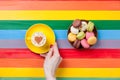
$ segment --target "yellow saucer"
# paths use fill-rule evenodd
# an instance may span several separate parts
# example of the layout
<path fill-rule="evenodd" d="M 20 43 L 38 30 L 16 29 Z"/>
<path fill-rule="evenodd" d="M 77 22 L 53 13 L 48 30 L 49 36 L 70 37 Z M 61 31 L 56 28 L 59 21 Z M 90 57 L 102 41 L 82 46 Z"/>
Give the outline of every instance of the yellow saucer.
<path fill-rule="evenodd" d="M 53 31 L 48 25 L 42 24 L 35 24 L 31 26 L 27 31 L 25 37 L 25 42 L 28 48 L 33 52 L 34 52 L 38 54 L 42 54 L 48 52 L 50 48 L 50 45 L 53 45 L 55 42 L 55 35 Z M 37 47 L 32 44 L 31 39 L 32 35 L 36 32 L 42 32 L 46 37 L 46 41 L 45 45 L 41 47 Z"/>

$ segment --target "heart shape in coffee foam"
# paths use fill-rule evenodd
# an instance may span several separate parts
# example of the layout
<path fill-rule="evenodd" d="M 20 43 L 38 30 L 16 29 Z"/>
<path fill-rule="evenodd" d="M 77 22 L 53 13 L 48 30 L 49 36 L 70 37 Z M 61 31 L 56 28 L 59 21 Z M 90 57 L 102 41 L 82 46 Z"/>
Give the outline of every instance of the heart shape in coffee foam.
<path fill-rule="evenodd" d="M 39 44 L 42 40 L 43 39 L 40 35 L 40 37 L 35 37 L 35 41 Z"/>

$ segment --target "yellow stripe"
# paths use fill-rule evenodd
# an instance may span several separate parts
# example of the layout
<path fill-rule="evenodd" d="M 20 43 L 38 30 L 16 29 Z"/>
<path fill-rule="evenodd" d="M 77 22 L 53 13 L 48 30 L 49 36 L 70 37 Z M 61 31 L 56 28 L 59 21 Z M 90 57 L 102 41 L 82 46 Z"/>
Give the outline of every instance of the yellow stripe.
<path fill-rule="evenodd" d="M 110 78 L 117 78 L 119 77 L 120 79 L 120 68 L 59 68 L 57 71 L 57 77 L 94 77 L 99 78 L 97 77 Z M 42 68 L 0 68 L 0 77 L 44 77 L 44 73 Z"/>
<path fill-rule="evenodd" d="M 63 11 L 58 10 L 60 11 L 58 11 L 54 10 L 56 11 L 50 10 L 51 11 L 47 10 L 42 10 L 44 11 L 40 10 L 26 10 L 28 11 L 22 10 L 0 10 L 0 19 L 3 20 L 72 20 L 78 18 L 82 19 L 95 20 L 120 20 L 120 11 L 71 11 L 73 10 L 69 11 L 70 10 L 66 11 L 61 10 Z"/>

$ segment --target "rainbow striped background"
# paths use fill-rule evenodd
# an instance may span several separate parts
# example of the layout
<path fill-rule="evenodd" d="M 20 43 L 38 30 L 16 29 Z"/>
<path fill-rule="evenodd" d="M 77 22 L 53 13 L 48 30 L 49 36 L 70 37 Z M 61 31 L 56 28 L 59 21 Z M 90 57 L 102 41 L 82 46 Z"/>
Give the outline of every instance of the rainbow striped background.
<path fill-rule="evenodd" d="M 33 53 L 28 50 L 25 44 L 24 39 L 25 33 L 28 28 L 33 24 L 38 23 L 44 23 L 50 26 L 55 32 L 57 40 L 61 55 L 63 57 L 63 61 L 57 71 L 56 75 L 58 80 L 120 80 L 120 1 L 118 0 L 74 0 L 76 1 L 70 0 L 60 0 L 62 1 L 56 0 L 22 0 L 3 0 L 5 1 L 0 1 L 0 80 L 43 80 L 45 79 L 43 69 L 43 61 L 44 59 L 38 55 Z M 72 21 L 73 20 L 77 18 L 90 20 L 94 22 L 98 30 L 98 43 L 90 49 L 86 50 L 79 50 L 73 49 L 70 45 L 67 40 L 67 35 L 66 37 L 67 30 Z"/>

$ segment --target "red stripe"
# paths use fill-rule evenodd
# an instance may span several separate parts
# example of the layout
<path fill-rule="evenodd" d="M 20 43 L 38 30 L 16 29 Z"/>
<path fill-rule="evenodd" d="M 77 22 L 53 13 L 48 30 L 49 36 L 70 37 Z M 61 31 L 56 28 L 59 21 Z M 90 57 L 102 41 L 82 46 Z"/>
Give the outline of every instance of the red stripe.
<path fill-rule="evenodd" d="M 60 53 L 63 58 L 120 58 L 120 49 L 89 49 L 83 50 L 69 49 L 60 49 Z M 0 58 L 43 58 L 41 57 L 37 54 L 35 54 L 31 52 L 27 49 L 0 49 Z"/>
<path fill-rule="evenodd" d="M 35 2 L 31 1 L 1 1 L 0 4 L 0 10 L 120 10 L 120 1 L 108 1 L 110 2 L 106 1 L 56 1 L 58 2 L 54 1 L 33 1 Z M 57 5 L 57 6 L 54 5 L 58 4 Z"/>

